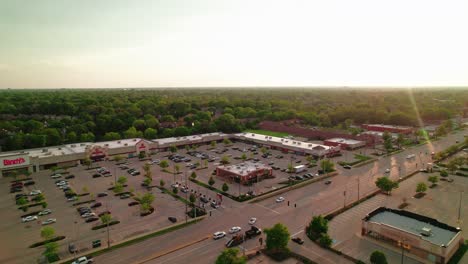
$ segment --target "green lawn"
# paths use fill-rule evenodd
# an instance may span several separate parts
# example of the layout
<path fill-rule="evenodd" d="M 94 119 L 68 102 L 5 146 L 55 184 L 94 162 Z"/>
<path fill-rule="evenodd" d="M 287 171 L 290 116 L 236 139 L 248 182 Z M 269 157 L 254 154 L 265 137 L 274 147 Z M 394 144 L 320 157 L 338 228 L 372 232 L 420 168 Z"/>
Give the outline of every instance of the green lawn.
<path fill-rule="evenodd" d="M 270 136 L 279 137 L 284 137 L 289 135 L 288 133 L 280 132 L 276 132 L 265 130 L 259 130 L 249 129 L 251 130 L 246 130 L 243 132 L 247 132 L 259 134 Z"/>

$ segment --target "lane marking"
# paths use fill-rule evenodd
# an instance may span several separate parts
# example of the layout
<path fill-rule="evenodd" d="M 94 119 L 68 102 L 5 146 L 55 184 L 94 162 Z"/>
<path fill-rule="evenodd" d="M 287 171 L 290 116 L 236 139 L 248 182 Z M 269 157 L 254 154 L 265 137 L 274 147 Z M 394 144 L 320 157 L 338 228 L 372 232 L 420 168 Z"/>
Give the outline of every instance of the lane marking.
<path fill-rule="evenodd" d="M 281 214 L 277 211 L 272 209 L 257 203 L 256 204 L 256 205 L 268 210 L 269 210 L 277 214 Z"/>
<path fill-rule="evenodd" d="M 291 235 L 291 236 L 295 236 L 305 231 L 303 229 L 299 231 Z"/>
<path fill-rule="evenodd" d="M 205 247 L 210 246 L 216 242 L 216 241 L 217 240 L 213 241 L 212 242 L 205 245 L 203 245 L 188 251 L 180 254 L 178 254 L 175 256 L 166 260 L 164 260 L 161 262 L 158 263 L 167 263 L 167 262 L 179 257 L 180 257 L 187 254 L 200 249 Z"/>

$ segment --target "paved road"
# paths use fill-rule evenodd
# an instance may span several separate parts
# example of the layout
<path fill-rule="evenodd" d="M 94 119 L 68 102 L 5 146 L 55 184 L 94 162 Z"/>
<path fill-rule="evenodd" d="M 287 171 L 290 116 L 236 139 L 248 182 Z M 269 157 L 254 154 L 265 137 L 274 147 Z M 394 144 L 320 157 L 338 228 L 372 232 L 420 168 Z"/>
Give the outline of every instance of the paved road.
<path fill-rule="evenodd" d="M 357 199 L 358 193 L 358 177 L 359 179 L 359 192 L 360 196 L 375 190 L 375 179 L 384 175 L 394 179 L 420 168 L 426 163 L 431 161 L 429 154 L 433 151 L 440 151 L 455 143 L 456 140 L 461 141 L 466 133 L 461 131 L 433 143 L 411 148 L 403 152 L 387 157 L 381 157 L 375 162 L 349 170 L 338 168 L 340 174 L 332 179 L 333 183 L 329 185 L 319 182 L 308 185 L 302 188 L 290 191 L 283 195 L 291 203 L 288 207 L 286 202 L 276 203 L 274 197 L 255 204 L 244 203 L 238 207 L 221 209 L 223 213 L 218 213 L 195 225 L 158 237 L 102 255 L 96 258 L 96 263 L 137 263 L 165 252 L 220 230 L 227 231 L 231 226 L 238 225 L 245 230 L 248 226 L 247 222 L 250 217 L 258 217 L 258 227 L 269 227 L 276 223 L 280 222 L 286 225 L 292 235 L 304 236 L 303 231 L 304 227 L 313 215 L 325 214 Z M 144 263 L 181 263 L 188 260 L 194 263 L 212 263 L 215 258 L 224 247 L 225 240 L 214 241 L 210 239 Z M 333 260 L 336 256 L 315 246 L 312 250 L 316 256 L 309 256 L 314 260 L 321 260 L 326 259 Z M 247 249 L 255 247 L 257 241 L 251 241 L 246 245 Z M 405 159 L 408 154 L 416 154 L 416 159 L 410 160 Z M 389 174 L 384 173 L 387 168 L 392 169 Z M 310 247 L 305 245 L 305 251 Z"/>

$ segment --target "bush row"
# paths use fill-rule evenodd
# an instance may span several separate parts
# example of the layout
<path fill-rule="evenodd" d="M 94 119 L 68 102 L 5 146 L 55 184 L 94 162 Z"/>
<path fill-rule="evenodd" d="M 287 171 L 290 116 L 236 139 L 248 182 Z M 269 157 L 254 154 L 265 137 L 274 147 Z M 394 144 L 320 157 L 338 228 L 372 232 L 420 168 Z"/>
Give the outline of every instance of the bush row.
<path fill-rule="evenodd" d="M 107 224 L 102 224 L 100 225 L 99 225 L 92 227 L 92 230 L 96 230 L 107 227 Z M 110 222 L 109 223 L 108 225 L 110 226 L 115 225 L 120 223 L 120 221 L 116 220 L 114 220 Z"/>
<path fill-rule="evenodd" d="M 47 203 L 45 202 L 39 202 L 41 203 L 37 203 L 26 205 L 19 207 L 17 208 L 20 210 L 26 211 L 27 209 L 31 207 L 42 206 L 43 208 L 47 207 Z"/>
<path fill-rule="evenodd" d="M 90 199 L 92 200 L 81 201 L 81 202 L 74 203 L 71 205 L 75 206 L 87 203 L 95 202 L 97 200 L 94 199 Z"/>
<path fill-rule="evenodd" d="M 66 238 L 65 236 L 57 236 L 59 237 L 55 237 L 51 239 L 42 241 L 40 242 L 35 243 L 29 246 L 29 248 L 33 248 L 44 245 L 50 242 L 54 242 L 62 240 Z"/>

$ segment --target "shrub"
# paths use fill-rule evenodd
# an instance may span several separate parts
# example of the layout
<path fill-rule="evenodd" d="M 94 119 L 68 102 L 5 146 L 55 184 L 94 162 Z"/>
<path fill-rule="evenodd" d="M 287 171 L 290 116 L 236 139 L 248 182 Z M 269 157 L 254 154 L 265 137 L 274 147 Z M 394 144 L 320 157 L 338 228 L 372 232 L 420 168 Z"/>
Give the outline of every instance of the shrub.
<path fill-rule="evenodd" d="M 107 224 L 102 224 L 100 225 L 99 225 L 92 227 L 92 230 L 96 230 L 107 227 Z M 120 221 L 115 220 L 110 222 L 109 223 L 108 225 L 110 226 L 115 225 L 120 223 Z"/>
<path fill-rule="evenodd" d="M 65 236 L 59 236 L 48 240 L 46 240 L 39 242 L 33 244 L 29 246 L 29 248 L 33 248 L 44 245 L 47 243 L 54 242 L 62 240 L 66 238 Z"/>
<path fill-rule="evenodd" d="M 330 247 L 332 243 L 332 239 L 330 238 L 328 234 L 322 234 L 318 240 L 318 242 L 321 247 L 328 248 Z"/>

